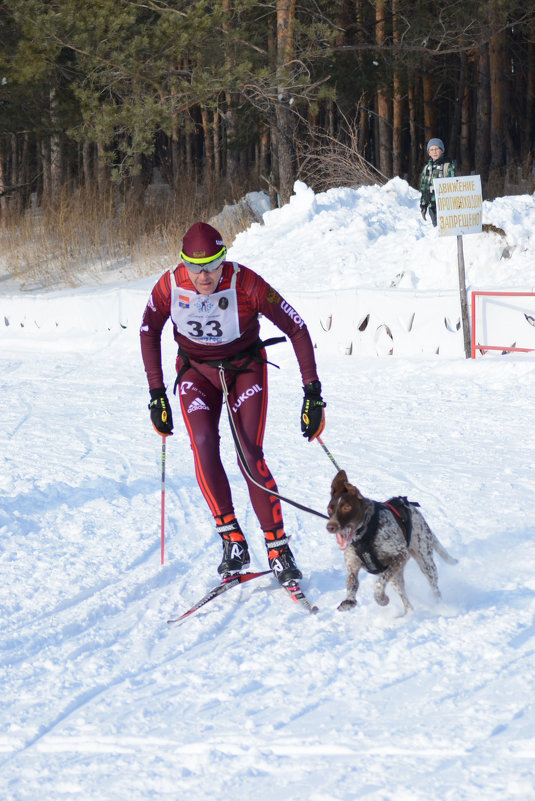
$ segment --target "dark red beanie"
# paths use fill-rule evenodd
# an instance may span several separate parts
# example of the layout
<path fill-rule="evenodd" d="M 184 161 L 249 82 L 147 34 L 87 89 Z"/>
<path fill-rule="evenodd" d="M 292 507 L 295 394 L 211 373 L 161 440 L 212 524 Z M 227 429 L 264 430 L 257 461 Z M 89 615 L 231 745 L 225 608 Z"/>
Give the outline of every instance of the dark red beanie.
<path fill-rule="evenodd" d="M 221 234 L 213 227 L 207 223 L 197 222 L 189 228 L 184 237 L 183 242 L 182 252 L 186 258 L 197 259 L 207 259 L 219 255 L 224 245 Z"/>

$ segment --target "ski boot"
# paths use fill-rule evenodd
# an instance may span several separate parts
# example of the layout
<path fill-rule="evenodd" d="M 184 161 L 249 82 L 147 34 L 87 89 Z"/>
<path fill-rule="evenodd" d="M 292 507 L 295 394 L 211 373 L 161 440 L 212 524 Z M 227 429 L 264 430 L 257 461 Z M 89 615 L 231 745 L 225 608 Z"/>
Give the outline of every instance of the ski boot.
<path fill-rule="evenodd" d="M 217 572 L 225 578 L 234 573 L 241 571 L 249 566 L 250 560 L 247 542 L 234 515 L 230 514 L 216 517 L 216 529 L 222 539 L 223 551 L 223 557 Z"/>
<path fill-rule="evenodd" d="M 296 564 L 293 554 L 288 544 L 289 540 L 282 529 L 278 530 L 265 532 L 265 539 L 268 556 L 269 567 L 273 572 L 279 583 L 283 586 L 287 586 L 293 582 L 302 579 L 302 574 Z"/>

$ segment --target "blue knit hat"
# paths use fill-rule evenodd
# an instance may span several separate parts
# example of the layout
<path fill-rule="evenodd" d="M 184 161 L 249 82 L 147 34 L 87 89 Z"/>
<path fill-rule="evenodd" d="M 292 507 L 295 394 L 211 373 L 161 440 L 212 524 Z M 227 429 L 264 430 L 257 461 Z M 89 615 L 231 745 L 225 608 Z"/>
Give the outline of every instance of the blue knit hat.
<path fill-rule="evenodd" d="M 434 138 L 430 139 L 427 145 L 427 152 L 430 152 L 429 151 L 432 146 L 436 146 L 439 147 L 444 153 L 445 149 L 444 144 L 442 140 L 438 138 Z"/>

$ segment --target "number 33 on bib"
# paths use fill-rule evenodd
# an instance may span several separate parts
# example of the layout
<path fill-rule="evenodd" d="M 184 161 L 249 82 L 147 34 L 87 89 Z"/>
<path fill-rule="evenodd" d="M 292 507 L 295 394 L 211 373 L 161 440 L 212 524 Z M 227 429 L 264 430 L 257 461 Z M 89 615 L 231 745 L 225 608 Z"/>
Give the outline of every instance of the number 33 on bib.
<path fill-rule="evenodd" d="M 238 339 L 240 335 L 239 324 L 237 294 L 234 288 L 229 289 L 208 295 L 200 295 L 180 287 L 172 287 L 171 317 L 180 334 L 195 342 L 202 342 L 212 344 L 224 344 Z"/>

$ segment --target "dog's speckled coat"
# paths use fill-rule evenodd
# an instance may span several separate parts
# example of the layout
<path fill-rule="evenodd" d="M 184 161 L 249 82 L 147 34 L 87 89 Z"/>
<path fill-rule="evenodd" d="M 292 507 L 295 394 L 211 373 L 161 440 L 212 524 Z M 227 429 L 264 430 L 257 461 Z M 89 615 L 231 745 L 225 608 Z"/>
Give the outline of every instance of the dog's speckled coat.
<path fill-rule="evenodd" d="M 405 565 L 412 555 L 427 578 L 437 599 L 441 598 L 438 586 L 438 574 L 433 558 L 433 550 L 448 564 L 456 564 L 457 560 L 450 556 L 440 543 L 417 508 L 409 502 L 412 525 L 411 541 L 408 548 L 402 529 L 393 511 L 384 507 L 380 509 L 378 526 L 374 541 L 374 549 L 379 560 L 386 569 L 379 575 L 375 585 L 375 601 L 382 606 L 388 605 L 389 600 L 385 593 L 386 584 L 390 582 L 400 595 L 405 612 L 412 608 L 406 594 L 403 573 Z M 371 519 L 374 509 L 374 502 L 364 497 L 357 488 L 348 482 L 346 472 L 342 470 L 334 477 L 331 488 L 331 500 L 328 506 L 329 521 L 326 529 L 336 535 L 339 547 L 343 550 L 347 570 L 346 599 L 338 606 L 339 611 L 355 607 L 359 570 L 367 568 L 357 552 L 359 530 Z"/>

